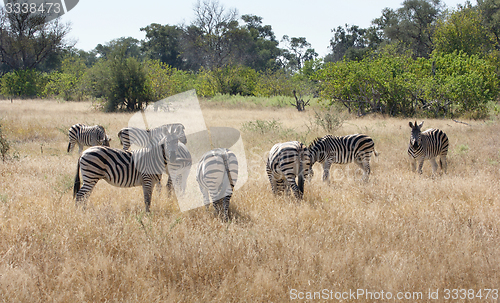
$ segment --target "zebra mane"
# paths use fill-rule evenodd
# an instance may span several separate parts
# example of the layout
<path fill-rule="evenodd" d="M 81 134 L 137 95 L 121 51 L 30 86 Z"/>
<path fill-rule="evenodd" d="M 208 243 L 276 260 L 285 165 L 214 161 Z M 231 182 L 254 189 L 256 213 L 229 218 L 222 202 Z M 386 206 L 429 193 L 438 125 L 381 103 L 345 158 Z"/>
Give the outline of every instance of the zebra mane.
<path fill-rule="evenodd" d="M 323 139 L 322 137 L 318 137 L 316 138 L 309 144 L 308 149 L 312 148 L 314 146 Z"/>

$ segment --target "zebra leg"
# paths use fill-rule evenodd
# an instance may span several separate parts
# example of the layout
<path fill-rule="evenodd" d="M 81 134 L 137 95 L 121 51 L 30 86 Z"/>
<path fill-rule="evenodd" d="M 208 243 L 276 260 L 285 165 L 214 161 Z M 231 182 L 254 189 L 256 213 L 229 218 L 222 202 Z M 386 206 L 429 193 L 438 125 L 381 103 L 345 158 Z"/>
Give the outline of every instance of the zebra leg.
<path fill-rule="evenodd" d="M 368 182 L 369 177 L 370 173 L 370 165 L 369 160 L 357 160 L 356 162 L 360 167 L 363 171 L 362 179 L 365 183 Z"/>
<path fill-rule="evenodd" d="M 199 187 L 203 197 L 203 202 L 207 211 L 209 210 L 210 202 L 209 194 L 208 189 L 204 188 L 203 186 L 199 185 Z"/>
<path fill-rule="evenodd" d="M 224 222 L 227 222 L 229 219 L 229 206 L 230 200 L 232 195 L 230 193 L 229 195 L 225 196 L 223 200 L 224 216 Z"/>
<path fill-rule="evenodd" d="M 436 158 L 431 158 L 430 160 L 432 168 L 432 174 L 434 175 L 436 174 L 438 165 L 436 161 Z"/>
<path fill-rule="evenodd" d="M 73 151 L 75 145 L 75 141 L 70 140 L 68 145 L 67 152 L 69 153 Z"/>
<path fill-rule="evenodd" d="M 327 182 L 327 183 L 331 182 L 329 180 L 329 174 L 332 162 L 331 160 L 327 159 L 326 159 L 323 165 L 323 181 Z"/>
<path fill-rule="evenodd" d="M 79 142 L 78 141 L 79 149 L 79 153 L 81 156 L 83 149 L 83 145 Z"/>
<path fill-rule="evenodd" d="M 287 180 L 286 184 L 288 188 L 291 188 L 292 192 L 293 192 L 295 197 L 299 200 L 301 200 L 303 197 L 303 192 L 299 190 L 299 188 L 296 183 L 295 180 L 296 179 L 287 179 Z M 288 189 L 287 192 L 288 194 Z"/>
<path fill-rule="evenodd" d="M 86 205 L 86 203 L 97 181 L 93 182 L 84 182 L 83 185 L 78 191 L 76 195 L 76 198 L 75 205 L 77 209 L 79 205 L 82 205 L 82 207 L 85 211 Z"/>
<path fill-rule="evenodd" d="M 146 212 L 150 212 L 151 199 L 152 195 L 153 188 L 155 184 L 150 180 L 143 182 L 143 193 L 144 197 L 145 207 Z"/>
<path fill-rule="evenodd" d="M 418 173 L 421 174 L 422 174 L 422 170 L 424 162 L 424 157 L 421 157 L 418 162 L 419 162 L 418 165 Z"/>
<path fill-rule="evenodd" d="M 222 198 L 214 202 L 213 203 L 214 209 L 214 213 L 216 217 L 220 217 L 221 216 L 221 212 L 223 204 L 223 198 Z"/>
<path fill-rule="evenodd" d="M 416 164 L 417 162 L 415 158 L 410 157 L 411 169 L 412 172 L 415 172 L 416 170 L 417 165 Z"/>
<path fill-rule="evenodd" d="M 172 194 L 173 190 L 173 184 L 172 179 L 169 173 L 166 186 L 168 195 L 169 195 L 169 198 Z"/>
<path fill-rule="evenodd" d="M 447 162 L 446 155 L 441 155 L 440 158 L 440 166 L 442 171 L 446 174 L 447 172 Z"/>

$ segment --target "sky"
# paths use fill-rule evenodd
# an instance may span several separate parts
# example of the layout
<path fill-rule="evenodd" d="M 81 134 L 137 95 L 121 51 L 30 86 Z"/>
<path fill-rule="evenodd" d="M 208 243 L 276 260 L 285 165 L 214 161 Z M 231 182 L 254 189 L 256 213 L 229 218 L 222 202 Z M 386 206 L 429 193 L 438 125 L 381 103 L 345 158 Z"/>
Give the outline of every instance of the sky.
<path fill-rule="evenodd" d="M 403 0 L 300 0 L 254 0 L 250 1 L 232 0 L 219 0 L 219 4 L 229 10 L 235 8 L 240 15 L 250 14 L 260 16 L 264 25 L 271 25 L 277 39 L 281 40 L 284 34 L 290 37 L 304 37 L 322 58 L 329 52 L 328 48 L 330 40 L 333 36 L 332 29 L 349 24 L 366 28 L 370 26 L 372 20 L 381 16 L 382 9 L 388 7 L 394 9 L 400 8 Z M 123 37 L 133 37 L 139 40 L 145 39 L 145 33 L 139 29 L 153 23 L 158 23 L 164 25 L 171 25 L 190 24 L 194 18 L 194 6 L 197 0 L 177 0 L 157 1 L 149 0 L 133 1 L 125 0 L 119 1 L 81 0 L 74 8 L 61 17 L 63 22 L 70 22 L 71 30 L 68 36 L 68 40 L 76 43 L 75 47 L 89 52 L 98 45 Z M 447 7 L 453 9 L 459 4 L 464 4 L 467 0 L 441 0 Z"/>

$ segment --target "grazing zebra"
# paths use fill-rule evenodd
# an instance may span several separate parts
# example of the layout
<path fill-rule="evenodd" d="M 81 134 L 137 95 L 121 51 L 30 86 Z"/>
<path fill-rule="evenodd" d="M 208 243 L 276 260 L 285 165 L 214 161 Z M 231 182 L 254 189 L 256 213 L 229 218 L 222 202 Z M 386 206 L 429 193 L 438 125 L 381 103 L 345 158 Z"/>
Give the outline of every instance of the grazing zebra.
<path fill-rule="evenodd" d="M 93 126 L 89 126 L 82 124 L 74 124 L 69 130 L 68 137 L 69 135 L 69 142 L 67 150 L 68 153 L 72 151 L 77 142 L 79 146 L 79 154 L 81 154 L 84 146 L 98 146 L 100 145 L 105 146 L 109 146 L 109 142 L 111 139 L 106 134 L 104 127 L 97 125 Z"/>
<path fill-rule="evenodd" d="M 119 131 L 118 136 L 122 145 L 124 150 L 129 150 L 131 145 L 135 144 L 141 147 L 145 147 L 152 142 L 153 144 L 158 142 L 167 133 L 174 134 L 178 136 L 179 141 L 186 145 L 187 141 L 186 136 L 184 130 L 185 129 L 183 125 L 179 123 L 175 123 L 171 124 L 167 124 L 154 128 L 148 130 L 144 130 L 139 128 L 134 127 L 130 127 L 124 128 Z"/>
<path fill-rule="evenodd" d="M 223 148 L 219 148 L 207 152 L 202 156 L 198 164 L 196 178 L 203 196 L 204 202 L 208 210 L 211 197 L 216 216 L 221 216 L 221 208 L 223 205 L 224 213 L 223 221 L 227 221 L 229 218 L 229 204 L 238 176 L 238 162 L 235 154 L 230 150 Z"/>
<path fill-rule="evenodd" d="M 369 136 L 362 134 L 355 134 L 346 136 L 338 137 L 330 135 L 327 135 L 321 138 L 317 138 L 308 146 L 311 158 L 311 168 L 315 162 L 319 162 L 323 164 L 323 181 L 329 181 L 329 173 L 332 163 L 343 164 L 354 162 L 360 166 L 363 171 L 362 181 L 368 181 L 370 170 L 370 160 L 372 152 L 378 157 L 378 153 L 374 150 L 374 142 Z"/>
<path fill-rule="evenodd" d="M 157 144 L 146 148 L 130 152 L 112 148 L 100 146 L 92 147 L 86 150 L 81 156 L 78 161 L 77 170 L 74 185 L 74 198 L 76 198 L 76 206 L 86 201 L 95 185 L 99 180 L 103 179 L 112 185 L 119 187 L 129 187 L 142 186 L 146 211 L 149 212 L 151 201 L 152 191 L 154 187 L 161 179 L 162 173 L 166 173 L 168 162 L 176 160 L 176 153 L 178 141 L 176 137 L 172 137 L 169 135 Z M 82 176 L 83 184 L 80 188 L 80 172 Z"/>
<path fill-rule="evenodd" d="M 182 142 L 178 142 L 178 149 L 176 153 L 176 161 L 170 161 L 168 165 L 168 173 L 167 188 L 169 193 L 173 192 L 172 191 L 172 187 L 174 187 L 177 193 L 184 194 L 186 188 L 187 180 L 192 164 L 192 158 L 190 153 L 186 146 Z"/>
<path fill-rule="evenodd" d="M 270 181 L 273 193 L 276 195 L 285 192 L 288 194 L 288 189 L 291 189 L 297 199 L 302 199 L 304 190 L 304 180 L 312 177 L 313 172 L 311 168 L 309 151 L 305 145 L 297 141 L 293 141 L 289 142 L 275 144 L 270 151 L 266 165 L 266 171 Z M 296 177 L 298 177 L 298 181 L 296 183 Z"/>
<path fill-rule="evenodd" d="M 416 170 L 416 164 L 418 161 L 418 173 L 421 174 L 424 160 L 430 160 L 432 166 L 433 174 L 436 174 L 437 168 L 436 157 L 439 157 L 439 166 L 445 174 L 447 170 L 447 164 L 446 159 L 449 144 L 447 136 L 444 132 L 438 129 L 429 129 L 423 132 L 420 132 L 424 122 L 419 124 L 419 126 L 415 120 L 415 124 L 408 122 L 411 129 L 411 135 L 408 150 L 408 154 L 410 158 L 412 168 L 412 172 Z"/>

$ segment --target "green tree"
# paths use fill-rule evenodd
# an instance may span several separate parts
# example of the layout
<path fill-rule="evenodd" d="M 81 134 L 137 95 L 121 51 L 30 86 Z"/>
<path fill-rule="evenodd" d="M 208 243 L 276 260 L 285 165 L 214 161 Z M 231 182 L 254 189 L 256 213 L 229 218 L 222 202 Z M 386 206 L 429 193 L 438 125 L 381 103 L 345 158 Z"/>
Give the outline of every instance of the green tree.
<path fill-rule="evenodd" d="M 140 60 L 144 57 L 140 45 L 140 41 L 132 37 L 123 37 L 111 40 L 105 44 L 98 44 L 95 49 L 95 51 L 101 58 L 106 59 L 111 55 L 119 52 L 123 53 L 124 58 L 132 57 Z"/>
<path fill-rule="evenodd" d="M 470 5 L 467 5 L 459 10 L 449 13 L 445 18 L 441 19 L 437 22 L 436 28 L 433 39 L 436 51 L 444 53 L 462 52 L 471 55 L 481 55 L 486 54 L 493 50 L 495 45 L 494 37 L 488 29 L 484 27 L 481 21 L 481 16 L 479 11 Z"/>
<path fill-rule="evenodd" d="M 58 19 L 45 23 L 45 16 L 28 13 L 6 13 L 4 8 L 0 8 L 0 63 L 2 64 L 0 72 L 5 72 L 11 70 L 26 70 L 38 68 L 42 64 L 67 47 L 66 41 L 64 39 L 69 32 L 70 28 L 68 24 L 62 24 Z"/>
<path fill-rule="evenodd" d="M 105 110 L 111 112 L 120 110 L 129 111 L 135 111 L 144 108 L 151 99 L 150 92 L 147 85 L 147 76 L 144 68 L 135 57 L 127 57 L 126 52 L 126 48 L 116 50 L 108 56 L 108 59 L 99 61 L 90 69 L 84 74 L 80 83 L 80 89 L 82 93 L 96 98 L 102 98 L 106 100 Z"/>
<path fill-rule="evenodd" d="M 384 38 L 392 42 L 398 42 L 408 46 L 417 57 L 423 57 L 428 58 L 432 50 L 432 37 L 434 30 L 434 26 L 443 11 L 444 8 L 440 0 L 405 0 L 402 7 L 396 10 L 389 8 L 383 9 L 381 17 L 371 21 L 374 25 L 378 26 L 378 29 L 383 31 Z"/>
<path fill-rule="evenodd" d="M 179 70 L 170 66 L 169 65 L 158 60 L 146 60 L 143 64 L 146 75 L 148 91 L 149 90 L 151 99 L 156 101 L 172 95 L 192 89 L 194 85 L 193 75 L 185 71 Z"/>
<path fill-rule="evenodd" d="M 494 35 L 496 43 L 496 47 L 500 49 L 500 0 L 477 0 L 477 6 L 481 15 L 483 25 Z"/>
<path fill-rule="evenodd" d="M 33 69 L 29 69 L 25 70 L 18 70 L 12 71 L 4 75 L 0 79 L 0 84 L 1 89 L 0 93 L 5 96 L 12 98 L 15 97 L 28 98 L 32 98 L 41 96 L 47 80 L 45 76 L 40 72 Z"/>
<path fill-rule="evenodd" d="M 382 42 L 382 38 L 374 26 L 367 29 L 360 28 L 359 26 L 354 25 L 350 26 L 346 24 L 344 28 L 340 26 L 332 30 L 334 36 L 330 41 L 330 45 L 331 53 L 325 58 L 325 62 L 334 62 L 342 60 L 344 57 L 349 60 L 360 60 L 371 50 L 376 49 Z"/>
<path fill-rule="evenodd" d="M 238 47 L 234 40 L 234 33 L 238 28 L 237 15 L 237 11 L 233 9 L 227 10 L 216 0 L 207 0 L 202 3 L 199 0 L 195 6 L 195 19 L 191 25 L 185 28 L 185 33 L 183 39 L 183 57 L 187 62 L 189 69 L 196 70 L 202 66 L 208 69 L 216 69 L 224 66 L 232 62 L 235 54 L 234 50 Z"/>
<path fill-rule="evenodd" d="M 160 61 L 174 68 L 179 69 L 183 69 L 183 63 L 181 55 L 182 51 L 181 46 L 181 41 L 183 34 L 182 28 L 174 25 L 162 25 L 155 23 L 153 23 L 139 30 L 146 32 L 146 39 L 142 42 L 141 49 L 147 58 Z"/>
<path fill-rule="evenodd" d="M 60 70 L 50 73 L 47 77 L 48 82 L 45 86 L 43 94 L 45 96 L 54 96 L 62 98 L 64 100 L 81 100 L 83 96 L 80 93 L 78 86 L 83 76 L 87 69 L 83 59 L 77 55 L 73 55 L 71 56 L 67 56 L 62 62 Z"/>
<path fill-rule="evenodd" d="M 311 49 L 311 44 L 307 41 L 305 37 L 291 37 L 284 35 L 281 41 L 285 43 L 285 49 L 282 50 L 283 66 L 290 68 L 293 71 L 297 71 L 301 69 L 305 61 L 311 60 L 315 59 L 318 55 L 312 47 Z"/>

